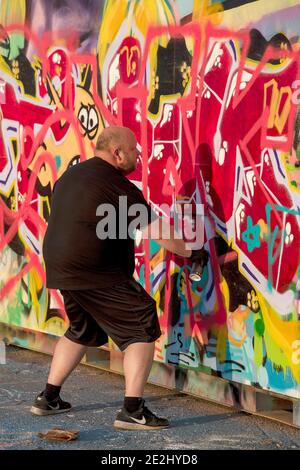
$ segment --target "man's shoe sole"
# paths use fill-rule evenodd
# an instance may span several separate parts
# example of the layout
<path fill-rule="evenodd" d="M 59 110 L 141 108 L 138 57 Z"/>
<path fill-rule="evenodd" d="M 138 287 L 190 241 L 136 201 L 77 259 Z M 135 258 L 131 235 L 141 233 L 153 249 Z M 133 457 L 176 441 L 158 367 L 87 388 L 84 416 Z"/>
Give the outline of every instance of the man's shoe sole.
<path fill-rule="evenodd" d="M 144 425 L 136 423 L 132 423 L 124 421 L 115 420 L 114 425 L 115 428 L 125 430 L 155 430 L 164 429 L 169 427 L 169 425 L 157 426 Z"/>
<path fill-rule="evenodd" d="M 68 412 L 72 409 L 72 407 L 68 408 L 69 409 L 55 410 L 44 410 L 40 408 L 33 406 L 32 406 L 30 410 L 31 413 L 40 416 L 44 416 L 63 413 Z"/>

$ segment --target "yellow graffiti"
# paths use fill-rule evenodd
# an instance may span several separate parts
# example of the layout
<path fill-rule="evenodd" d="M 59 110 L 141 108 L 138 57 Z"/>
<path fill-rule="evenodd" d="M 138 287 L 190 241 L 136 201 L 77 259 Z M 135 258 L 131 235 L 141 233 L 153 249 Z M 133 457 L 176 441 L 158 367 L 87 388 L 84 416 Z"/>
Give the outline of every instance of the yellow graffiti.
<path fill-rule="evenodd" d="M 126 35 L 140 39 L 141 34 L 145 40 L 150 26 L 171 25 L 175 25 L 175 19 L 174 14 L 168 2 L 164 0 L 159 1 L 147 0 L 133 0 L 129 2 L 126 0 L 107 0 L 105 4 L 102 21 L 99 34 L 98 47 L 98 59 L 101 75 L 104 67 L 107 60 L 111 60 L 112 55 L 108 52 L 112 48 L 114 43 L 121 43 L 119 35 L 121 28 L 125 29 L 126 33 L 122 35 L 122 40 Z M 159 46 L 166 47 L 170 38 L 168 34 L 163 34 L 152 39 L 149 54 L 149 66 L 151 71 L 156 71 L 157 63 L 157 51 Z M 150 94 L 148 100 L 152 100 Z"/>
<path fill-rule="evenodd" d="M 267 238 L 269 231 L 268 226 L 262 218 L 257 221 L 257 225 L 261 226 L 260 227 L 260 232 L 259 236 L 261 240 L 265 240 Z"/>
<path fill-rule="evenodd" d="M 291 102 L 292 92 L 290 86 L 281 87 L 279 92 L 277 82 L 273 79 L 264 84 L 264 110 L 267 105 L 267 100 L 270 88 L 272 88 L 271 95 L 270 113 L 269 115 L 267 127 L 271 129 L 275 126 L 279 133 L 281 134 L 285 126 L 288 119 L 291 108 Z M 285 94 L 286 96 L 282 110 L 280 111 Z"/>
<path fill-rule="evenodd" d="M 133 21 L 136 25 L 138 30 L 145 38 L 150 25 L 175 24 L 175 19 L 172 11 L 167 1 L 139 0 L 133 0 L 129 2 L 126 0 L 106 0 L 104 8 L 103 17 L 99 33 L 98 50 L 98 55 L 100 68 L 103 64 L 107 53 L 110 46 L 116 37 L 123 23 L 127 24 L 127 32 L 128 36 L 135 36 L 132 27 Z M 164 46 L 167 44 L 167 37 L 157 39 L 156 47 L 159 43 Z M 151 52 L 151 58 L 155 58 L 157 47 Z"/>
<path fill-rule="evenodd" d="M 137 52 L 138 56 L 140 56 L 140 52 L 137 46 L 134 46 L 130 48 L 130 53 L 128 46 L 125 46 L 121 49 L 120 54 L 121 56 L 124 52 L 126 55 L 126 69 L 127 77 L 130 77 L 130 75 L 135 73 L 136 71 L 136 62 L 132 62 L 132 59 L 134 52 Z"/>
<path fill-rule="evenodd" d="M 218 25 L 222 23 L 224 8 L 221 2 L 211 4 L 210 0 L 195 0 L 194 3 L 192 19 L 204 22 L 208 20 L 214 25 Z"/>
<path fill-rule="evenodd" d="M 261 293 L 257 294 L 259 301 L 265 326 L 265 330 L 273 341 L 276 348 L 274 352 L 272 349 L 268 349 L 268 342 L 266 342 L 267 348 L 267 354 L 270 361 L 277 365 L 283 365 L 276 362 L 277 349 L 282 352 L 288 364 L 291 369 L 297 383 L 300 383 L 300 369 L 299 365 L 293 361 L 293 345 L 300 337 L 300 322 L 294 321 L 286 321 L 280 318 L 280 316 L 276 313 L 272 307 L 265 299 Z"/>
<path fill-rule="evenodd" d="M 296 193 L 300 194 L 300 174 L 299 167 L 296 166 L 298 161 L 296 151 L 294 148 L 289 152 L 283 152 L 280 154 L 281 160 L 285 168 L 287 175 L 289 188 L 294 192 L 298 192 Z"/>
<path fill-rule="evenodd" d="M 59 157 L 60 164 L 57 167 L 57 177 L 59 178 L 67 169 L 71 165 L 73 161 L 77 163 L 80 159 L 80 146 L 77 138 L 71 127 L 64 138 L 60 143 L 56 141 L 52 133 L 44 140 L 43 144 L 37 150 L 33 159 L 28 167 L 32 170 L 41 154 L 46 150 L 51 153 L 55 157 Z M 103 123 L 98 109 L 96 108 L 94 100 L 91 94 L 86 90 L 80 87 L 76 87 L 75 104 L 74 113 L 77 117 L 82 106 L 90 107 L 94 107 L 99 119 L 99 126 L 96 133 L 90 141 L 87 135 L 82 136 L 82 140 L 86 159 L 90 158 L 94 156 L 94 146 L 100 133 L 103 129 Z M 55 182 L 52 177 L 52 173 L 48 165 L 44 165 L 39 168 L 38 179 L 41 185 L 45 188 L 50 184 L 51 189 Z"/>
<path fill-rule="evenodd" d="M 0 19 L 0 25 L 5 26 L 12 24 L 24 24 L 26 15 L 26 0 L 1 0 Z"/>

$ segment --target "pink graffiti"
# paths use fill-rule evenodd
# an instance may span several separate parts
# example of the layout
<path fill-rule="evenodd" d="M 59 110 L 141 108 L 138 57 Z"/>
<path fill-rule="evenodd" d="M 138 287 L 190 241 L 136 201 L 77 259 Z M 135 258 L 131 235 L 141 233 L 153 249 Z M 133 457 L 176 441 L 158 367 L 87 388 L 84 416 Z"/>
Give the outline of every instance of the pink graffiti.
<path fill-rule="evenodd" d="M 267 240 L 261 240 L 260 245 L 251 252 L 241 234 L 246 232 L 248 217 L 254 224 L 267 223 L 265 207 L 268 203 L 273 208 L 269 232 L 273 232 L 278 225 L 282 236 L 285 224 L 289 223 L 295 241 L 283 247 L 281 257 L 276 259 L 271 267 L 273 279 L 277 279 L 275 287 L 280 293 L 286 290 L 296 272 L 298 260 L 293 254 L 294 247 L 299 246 L 300 236 L 299 224 L 294 214 L 285 215 L 274 207 L 276 203 L 288 209 L 293 209 L 293 195 L 281 170 L 280 152 L 288 151 L 292 144 L 296 107 L 292 102 L 288 115 L 281 128 L 269 125 L 274 89 L 267 85 L 273 80 L 278 90 L 286 90 L 299 76 L 299 58 L 297 52 L 279 51 L 269 47 L 255 69 L 247 64 L 247 52 L 249 45 L 249 33 L 218 29 L 209 24 L 204 31 L 198 24 L 189 23 L 183 26 L 149 27 L 143 48 L 137 38 L 124 37 L 110 62 L 109 69 L 116 66 L 120 76 L 116 81 L 103 83 L 107 94 L 101 99 L 98 94 L 97 71 L 97 58 L 93 55 L 76 55 L 74 36 L 70 40 L 67 53 L 60 49 L 48 53 L 53 37 L 51 33 L 44 35 L 40 41 L 26 27 L 12 26 L 6 31 L 20 31 L 35 44 L 41 64 L 39 75 L 39 94 L 41 98 L 47 95 L 46 80 L 56 75 L 59 60 L 59 78 L 62 84 L 59 97 L 63 109 L 51 108 L 16 97 L 13 87 L 7 83 L 5 89 L 5 104 L 1 105 L 3 117 L 23 126 L 20 160 L 18 168 L 22 173 L 22 191 L 25 196 L 17 212 L 11 211 L 0 199 L 0 250 L 12 240 L 22 222 L 36 235 L 45 233 L 45 222 L 37 213 L 36 175 L 43 164 L 48 163 L 54 182 L 57 177 L 56 167 L 50 154 L 45 151 L 39 158 L 29 178 L 26 171 L 49 129 L 58 142 L 71 129 L 78 143 L 82 161 L 86 157 L 77 119 L 74 115 L 74 83 L 71 67 L 83 64 L 90 65 L 92 72 L 92 92 L 96 105 L 107 124 L 119 124 L 128 126 L 135 132 L 141 151 L 139 164 L 131 179 L 140 182 L 146 198 L 153 204 L 171 203 L 179 196 L 191 197 L 197 191 L 198 201 L 205 205 L 207 222 L 226 238 L 234 241 L 234 256 L 241 255 L 262 277 L 267 278 L 269 273 Z M 190 89 L 183 97 L 161 98 L 159 114 L 150 118 L 148 110 L 149 85 L 144 82 L 154 40 L 165 34 L 174 37 L 191 38 L 194 46 L 190 75 Z M 219 264 L 230 258 L 218 259 L 212 237 L 206 235 L 207 246 L 210 252 L 210 266 L 217 306 L 213 315 L 205 317 L 194 314 L 190 286 L 185 271 L 190 327 L 191 332 L 207 330 L 212 323 L 222 324 L 227 320 L 223 297 L 219 285 L 221 280 Z M 27 249 L 28 264 L 2 288 L 0 295 L 5 296 L 29 269 L 34 267 L 45 281 L 43 268 L 36 254 Z M 160 320 L 163 328 L 169 324 L 168 314 L 171 294 L 170 283 L 170 265 L 173 255 L 166 254 L 166 282 L 164 315 Z M 151 291 L 150 270 L 150 248 L 147 240 L 136 252 L 143 257 L 144 273 L 146 289 Z M 286 58 L 290 60 L 289 65 L 266 74 L 265 67 L 270 58 Z M 278 103 L 278 122 L 282 116 L 288 93 L 284 91 Z M 0 140 L 1 151 L 0 170 L 6 165 L 7 157 L 2 140 Z M 242 207 L 243 216 L 238 221 L 238 210 Z M 238 44 L 242 44 L 239 58 L 236 53 Z M 180 266 L 189 261 L 175 259 Z M 34 131 L 36 124 L 40 125 L 39 132 Z M 10 226 L 4 234 L 4 224 Z"/>

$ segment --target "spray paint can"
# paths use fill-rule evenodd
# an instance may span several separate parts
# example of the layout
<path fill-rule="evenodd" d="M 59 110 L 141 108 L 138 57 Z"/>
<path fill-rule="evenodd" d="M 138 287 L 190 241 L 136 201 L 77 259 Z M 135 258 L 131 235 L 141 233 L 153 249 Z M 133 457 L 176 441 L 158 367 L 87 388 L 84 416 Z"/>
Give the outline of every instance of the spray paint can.
<path fill-rule="evenodd" d="M 200 282 L 202 278 L 203 270 L 206 264 L 208 264 L 203 261 L 199 262 L 194 262 L 192 265 L 191 271 L 189 275 L 189 278 L 191 281 Z"/>

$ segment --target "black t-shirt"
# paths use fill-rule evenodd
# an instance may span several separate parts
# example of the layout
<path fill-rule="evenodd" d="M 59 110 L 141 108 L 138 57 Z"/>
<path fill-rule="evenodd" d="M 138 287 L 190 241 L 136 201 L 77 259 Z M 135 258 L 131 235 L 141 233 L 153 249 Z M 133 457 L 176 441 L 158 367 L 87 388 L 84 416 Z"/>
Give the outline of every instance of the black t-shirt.
<path fill-rule="evenodd" d="M 128 208 L 133 204 L 141 204 L 147 208 L 147 221 L 146 225 L 153 220 L 154 214 L 140 190 L 132 183 L 117 169 L 99 157 L 94 157 L 86 161 L 76 165 L 65 172 L 56 183 L 52 198 L 51 213 L 43 245 L 43 252 L 46 268 L 47 288 L 63 289 L 77 289 L 104 288 L 121 282 L 131 277 L 134 271 L 134 240 L 130 237 L 119 239 L 119 196 L 127 196 L 127 204 Z M 96 232 L 97 225 L 108 214 L 101 212 L 102 216 L 96 214 L 97 209 L 100 204 L 111 204 L 116 210 L 116 239 L 99 239 Z M 128 217 L 128 224 L 132 221 L 133 217 Z"/>

